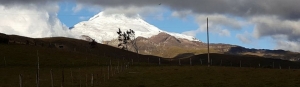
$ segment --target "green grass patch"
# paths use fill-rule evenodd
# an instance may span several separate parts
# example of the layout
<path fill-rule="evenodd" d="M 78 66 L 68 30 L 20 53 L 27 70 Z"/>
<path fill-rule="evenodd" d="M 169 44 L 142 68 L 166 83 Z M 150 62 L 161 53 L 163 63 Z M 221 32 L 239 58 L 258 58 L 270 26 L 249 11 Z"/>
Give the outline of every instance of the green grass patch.
<path fill-rule="evenodd" d="M 108 82 L 102 85 L 108 87 L 299 87 L 300 85 L 300 70 L 276 69 L 272 69 L 250 68 L 243 68 L 221 67 L 216 67 L 194 66 L 155 66 L 151 67 L 134 67 L 127 72 L 117 77 L 115 77 Z"/>

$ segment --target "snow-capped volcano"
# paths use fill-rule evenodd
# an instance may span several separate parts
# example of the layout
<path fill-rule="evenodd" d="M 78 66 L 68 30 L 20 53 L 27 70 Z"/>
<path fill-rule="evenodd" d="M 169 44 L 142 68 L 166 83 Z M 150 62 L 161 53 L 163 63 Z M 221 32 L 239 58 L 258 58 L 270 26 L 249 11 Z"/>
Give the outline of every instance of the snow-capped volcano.
<path fill-rule="evenodd" d="M 98 42 L 106 41 L 110 41 L 117 38 L 118 36 L 116 32 L 117 32 L 120 27 L 121 31 L 125 31 L 131 29 L 135 31 L 136 37 L 140 36 L 143 37 L 148 38 L 154 35 L 156 35 L 160 33 L 160 32 L 164 32 L 176 37 L 176 38 L 180 38 L 187 39 L 193 41 L 200 41 L 195 38 L 194 37 L 176 33 L 171 33 L 161 30 L 154 26 L 146 22 L 138 15 L 134 17 L 128 17 L 123 14 L 118 14 L 106 15 L 105 13 L 101 12 L 100 13 L 91 18 L 87 21 L 84 21 L 77 24 L 71 29 L 72 33 L 73 33 L 76 35 L 78 35 L 78 39 L 81 35 L 86 35 L 94 39 Z"/>

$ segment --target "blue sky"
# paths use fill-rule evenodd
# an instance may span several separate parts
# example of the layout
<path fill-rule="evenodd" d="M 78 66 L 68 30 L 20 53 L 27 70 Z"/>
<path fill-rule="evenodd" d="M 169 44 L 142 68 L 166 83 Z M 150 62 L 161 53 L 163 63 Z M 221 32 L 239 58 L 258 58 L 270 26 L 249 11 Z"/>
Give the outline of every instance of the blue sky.
<path fill-rule="evenodd" d="M 149 15 L 143 16 L 144 20 L 149 23 L 161 29 L 166 31 L 171 32 L 181 33 L 187 31 L 195 30 L 199 28 L 199 26 L 196 21 L 194 16 L 188 16 L 184 18 L 181 18 L 172 16 L 172 11 L 169 9 L 165 8 L 162 12 L 163 13 L 159 13 L 155 14 L 155 13 Z M 210 33 L 210 42 L 213 43 L 222 43 L 238 45 L 243 46 L 249 48 L 270 49 L 274 49 L 274 44 L 272 44 L 272 42 L 271 38 L 263 38 L 255 40 L 255 42 L 248 43 L 244 43 L 237 38 L 236 35 L 238 34 L 242 34 L 246 32 L 250 33 L 253 32 L 254 25 L 248 25 L 239 30 L 233 29 L 228 29 L 229 28 L 227 27 L 223 27 L 221 28 L 226 28 L 230 31 L 230 36 L 223 36 L 216 33 Z M 76 24 L 82 21 L 86 21 L 91 17 L 98 13 L 97 11 L 92 11 L 87 8 L 83 8 L 83 9 L 77 12 L 72 11 L 75 6 L 76 8 L 76 3 L 64 2 L 59 3 L 60 9 L 58 13 L 58 17 L 62 23 L 69 27 L 71 27 Z M 196 38 L 204 42 L 207 42 L 206 37 L 206 32 L 199 32 L 196 36 Z M 159 14 L 159 19 L 157 14 Z"/>

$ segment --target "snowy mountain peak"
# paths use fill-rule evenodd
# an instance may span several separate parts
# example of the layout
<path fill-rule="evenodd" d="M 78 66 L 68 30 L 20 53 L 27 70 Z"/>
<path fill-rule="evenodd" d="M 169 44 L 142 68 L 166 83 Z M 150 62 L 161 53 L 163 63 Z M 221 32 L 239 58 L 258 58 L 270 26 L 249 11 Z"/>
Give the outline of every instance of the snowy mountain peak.
<path fill-rule="evenodd" d="M 135 31 L 137 37 L 139 36 L 147 38 L 151 37 L 151 36 L 159 34 L 161 32 L 165 32 L 177 38 L 182 38 L 187 39 L 193 41 L 198 41 L 200 40 L 196 40 L 194 37 L 176 33 L 171 33 L 161 30 L 154 26 L 150 24 L 145 21 L 138 15 L 134 17 L 128 17 L 123 14 L 114 14 L 108 15 L 102 12 L 100 12 L 100 13 L 89 19 L 88 21 L 84 21 L 77 24 L 71 30 L 73 33 L 79 37 L 83 35 L 86 35 L 96 40 L 97 42 L 108 41 L 112 40 L 117 38 L 118 36 L 116 32 L 119 28 L 123 31 L 125 31 L 131 29 Z"/>

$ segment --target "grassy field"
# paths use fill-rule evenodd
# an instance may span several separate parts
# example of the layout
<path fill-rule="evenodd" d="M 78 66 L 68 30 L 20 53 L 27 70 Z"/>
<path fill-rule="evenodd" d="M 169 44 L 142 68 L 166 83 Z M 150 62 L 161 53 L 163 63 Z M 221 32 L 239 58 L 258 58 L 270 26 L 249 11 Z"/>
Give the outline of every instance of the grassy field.
<path fill-rule="evenodd" d="M 217 67 L 195 66 L 155 66 L 151 67 L 134 67 L 127 72 L 115 77 L 108 82 L 102 85 L 108 87 L 300 87 L 300 71 L 298 70 L 278 69 L 244 68 L 222 67 Z"/>
<path fill-rule="evenodd" d="M 40 81 L 40 87 L 51 87 L 51 80 L 50 69 L 53 72 L 54 84 L 55 87 L 62 86 L 62 82 L 65 87 L 73 87 L 75 86 L 80 87 L 80 82 L 82 86 L 81 87 L 85 87 L 87 82 L 88 86 L 91 86 L 91 77 L 93 73 L 95 84 L 94 82 L 94 86 L 98 86 L 101 80 L 101 82 L 107 81 L 108 73 L 108 64 L 110 67 L 109 71 L 110 73 L 110 77 L 118 71 L 124 70 L 129 61 L 135 58 L 126 57 L 131 55 L 126 55 L 123 57 L 119 57 L 121 56 L 117 54 L 130 54 L 130 52 L 126 53 L 126 52 L 112 47 L 104 46 L 100 46 L 103 47 L 98 54 L 95 51 L 97 49 L 89 49 L 94 52 L 73 51 L 61 49 L 52 48 L 36 46 L 24 45 L 10 45 L 0 44 L 0 87 L 18 87 L 20 82 L 19 75 L 22 74 L 22 81 L 23 87 L 31 87 L 36 86 L 37 62 L 38 56 L 40 63 L 40 75 L 39 73 Z M 109 53 L 113 54 L 112 51 L 117 51 L 114 56 L 110 55 L 106 55 L 103 53 Z M 134 63 L 137 64 L 144 65 L 141 63 Z M 110 49 L 102 49 L 106 47 Z M 151 57 L 150 55 L 145 57 Z M 135 59 L 134 62 L 138 62 Z M 73 82 L 71 81 L 73 76 Z M 72 72 L 72 78 L 71 75 L 71 70 Z M 101 51 L 106 50 L 106 52 Z M 137 55 L 132 55 L 135 57 Z"/>
<path fill-rule="evenodd" d="M 68 68 L 49 68 L 41 67 L 40 72 L 40 87 L 51 87 L 51 79 L 50 70 L 52 69 L 53 73 L 54 83 L 53 81 L 55 87 L 61 86 L 62 84 L 66 87 L 86 87 L 92 87 L 91 83 L 93 74 L 93 86 L 96 87 L 300 87 L 300 70 L 288 69 L 273 69 L 251 68 L 225 67 L 219 67 L 214 66 L 210 67 L 204 66 L 133 66 L 128 69 L 118 73 L 114 70 L 111 70 L 109 80 L 108 77 L 108 68 L 104 66 L 94 66 L 92 67 Z M 22 74 L 23 86 L 26 87 L 31 87 L 35 86 L 36 82 L 35 80 L 36 68 L 32 67 L 8 67 L 4 68 L 0 68 L 1 73 L 0 80 L 0 87 L 19 87 L 19 74 Z M 115 71 L 114 75 L 112 75 L 112 71 Z"/>

